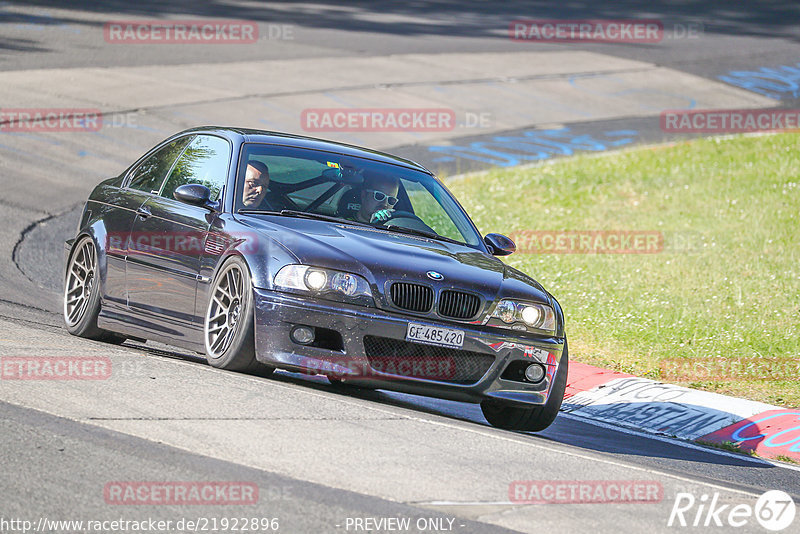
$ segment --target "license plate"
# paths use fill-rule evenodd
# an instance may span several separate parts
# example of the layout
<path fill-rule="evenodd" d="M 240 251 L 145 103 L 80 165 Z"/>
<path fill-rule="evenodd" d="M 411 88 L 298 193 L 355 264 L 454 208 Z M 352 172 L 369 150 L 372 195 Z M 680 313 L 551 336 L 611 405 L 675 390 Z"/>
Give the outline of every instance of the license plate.
<path fill-rule="evenodd" d="M 438 345 L 456 348 L 462 348 L 464 339 L 464 331 L 462 330 L 445 328 L 414 323 L 408 323 L 406 339 L 408 341 Z"/>

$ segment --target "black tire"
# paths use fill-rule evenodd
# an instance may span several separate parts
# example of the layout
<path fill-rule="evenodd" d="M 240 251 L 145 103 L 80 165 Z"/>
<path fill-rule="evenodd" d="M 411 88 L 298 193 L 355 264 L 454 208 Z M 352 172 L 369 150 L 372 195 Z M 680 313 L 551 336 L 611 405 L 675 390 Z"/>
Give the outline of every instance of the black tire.
<path fill-rule="evenodd" d="M 102 340 L 113 334 L 97 327 L 97 320 L 100 310 L 100 290 L 98 262 L 98 252 L 91 237 L 84 236 L 74 244 L 68 259 L 64 279 L 64 298 L 62 315 L 67 330 L 70 334 L 87 339 Z"/>
<path fill-rule="evenodd" d="M 232 256 L 219 268 L 211 286 L 211 291 L 204 319 L 204 327 L 203 331 L 206 359 L 211 366 L 223 369 L 267 376 L 274 372 L 274 367 L 268 366 L 257 361 L 255 351 L 254 324 L 254 307 L 253 290 L 249 270 L 244 260 L 237 256 Z M 231 287 L 235 288 L 231 293 L 227 292 Z"/>
<path fill-rule="evenodd" d="M 495 399 L 488 399 L 481 402 L 480 406 L 486 420 L 493 426 L 508 430 L 537 432 L 546 429 L 555 420 L 561 406 L 566 386 L 568 370 L 568 346 L 566 339 L 562 356 L 548 400 L 543 406 L 523 407 L 511 405 Z"/>

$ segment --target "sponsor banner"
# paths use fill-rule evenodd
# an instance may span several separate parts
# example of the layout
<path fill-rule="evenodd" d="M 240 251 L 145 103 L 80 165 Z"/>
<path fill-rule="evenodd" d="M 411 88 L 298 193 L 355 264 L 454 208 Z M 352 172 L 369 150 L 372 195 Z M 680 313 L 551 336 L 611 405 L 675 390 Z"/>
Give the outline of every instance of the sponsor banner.
<path fill-rule="evenodd" d="M 751 109 L 739 110 L 668 110 L 660 113 L 660 126 L 663 131 L 669 133 L 741 133 L 775 131 L 791 131 L 800 129 L 800 109 L 767 109 L 755 110 Z"/>
<path fill-rule="evenodd" d="M 0 357 L 0 380 L 107 380 L 111 375 L 111 361 L 109 357 L 103 356 L 82 357 L 68 356 L 58 356 L 54 357 Z"/>
<path fill-rule="evenodd" d="M 584 42 L 650 43 L 660 43 L 664 38 L 664 24 L 658 20 L 601 20 L 593 19 L 571 20 L 545 19 L 518 19 L 511 22 L 509 26 L 509 38 L 514 41 L 554 42 L 559 43 Z"/>
<path fill-rule="evenodd" d="M 259 489 L 256 484 L 249 482 L 239 482 L 163 481 L 116 481 L 105 484 L 103 492 L 106 504 L 113 505 L 240 505 L 257 504 L 259 497 Z"/>
<path fill-rule="evenodd" d="M 317 132 L 445 132 L 454 130 L 456 126 L 456 115 L 454 110 L 447 108 L 317 108 L 303 110 L 301 114 L 301 127 L 304 131 Z"/>
<path fill-rule="evenodd" d="M 93 108 L 0 108 L 0 132 L 92 132 L 99 131 L 103 126 L 101 110 Z"/>
<path fill-rule="evenodd" d="M 730 397 L 636 377 L 618 378 L 597 386 L 590 390 L 576 393 L 570 397 L 563 407 L 564 411 L 607 422 L 650 432 L 671 435 L 684 439 L 695 439 L 774 407 L 763 403 Z"/>
<path fill-rule="evenodd" d="M 705 441 L 715 443 L 732 443 L 738 446 L 742 451 L 752 451 L 764 457 L 773 458 L 783 456 L 800 461 L 800 410 L 772 409 L 750 416 L 733 424 L 699 437 L 697 441 Z"/>
<path fill-rule="evenodd" d="M 256 43 L 259 39 L 259 30 L 258 25 L 255 21 L 232 20 L 131 20 L 127 21 L 110 21 L 104 24 L 104 40 L 110 44 L 249 44 Z"/>
<path fill-rule="evenodd" d="M 633 503 L 658 503 L 663 500 L 664 492 L 663 485 L 659 481 L 636 480 L 536 480 L 532 481 L 514 481 L 510 483 L 508 492 L 510 502 L 521 504 L 576 504 Z"/>

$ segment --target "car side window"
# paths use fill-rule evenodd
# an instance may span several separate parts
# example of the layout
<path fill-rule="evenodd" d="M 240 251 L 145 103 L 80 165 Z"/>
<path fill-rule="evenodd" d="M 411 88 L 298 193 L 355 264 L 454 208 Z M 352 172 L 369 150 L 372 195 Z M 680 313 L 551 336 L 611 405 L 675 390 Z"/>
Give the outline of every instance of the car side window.
<path fill-rule="evenodd" d="M 230 144 L 223 138 L 205 135 L 198 135 L 186 149 L 178 160 L 168 178 L 160 195 L 172 199 L 175 189 L 182 185 L 191 184 L 200 184 L 208 187 L 211 192 L 210 200 L 216 201 L 227 179 L 231 154 Z"/>
<path fill-rule="evenodd" d="M 141 191 L 157 194 L 160 189 L 166 175 L 172 166 L 176 159 L 181 153 L 193 136 L 187 136 L 178 139 L 168 144 L 147 158 L 134 170 L 128 187 Z"/>

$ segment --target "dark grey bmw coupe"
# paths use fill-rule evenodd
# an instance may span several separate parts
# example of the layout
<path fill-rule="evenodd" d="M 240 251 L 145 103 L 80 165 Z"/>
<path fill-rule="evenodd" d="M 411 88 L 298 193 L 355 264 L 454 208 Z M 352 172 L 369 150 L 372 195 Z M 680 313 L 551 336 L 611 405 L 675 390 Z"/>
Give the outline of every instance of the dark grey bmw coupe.
<path fill-rule="evenodd" d="M 267 375 L 276 369 L 325 375 L 333 384 L 385 389 L 478 403 L 490 424 L 507 429 L 537 431 L 550 425 L 560 409 L 567 379 L 568 351 L 562 311 L 558 303 L 539 283 L 495 258 L 515 252 L 514 242 L 498 233 L 482 237 L 459 203 L 427 169 L 410 161 L 358 147 L 292 135 L 234 128 L 204 127 L 178 133 L 153 148 L 120 175 L 101 182 L 88 197 L 75 238 L 67 242 L 63 317 L 70 334 L 120 343 L 127 338 L 154 340 L 204 353 L 212 367 Z"/>

